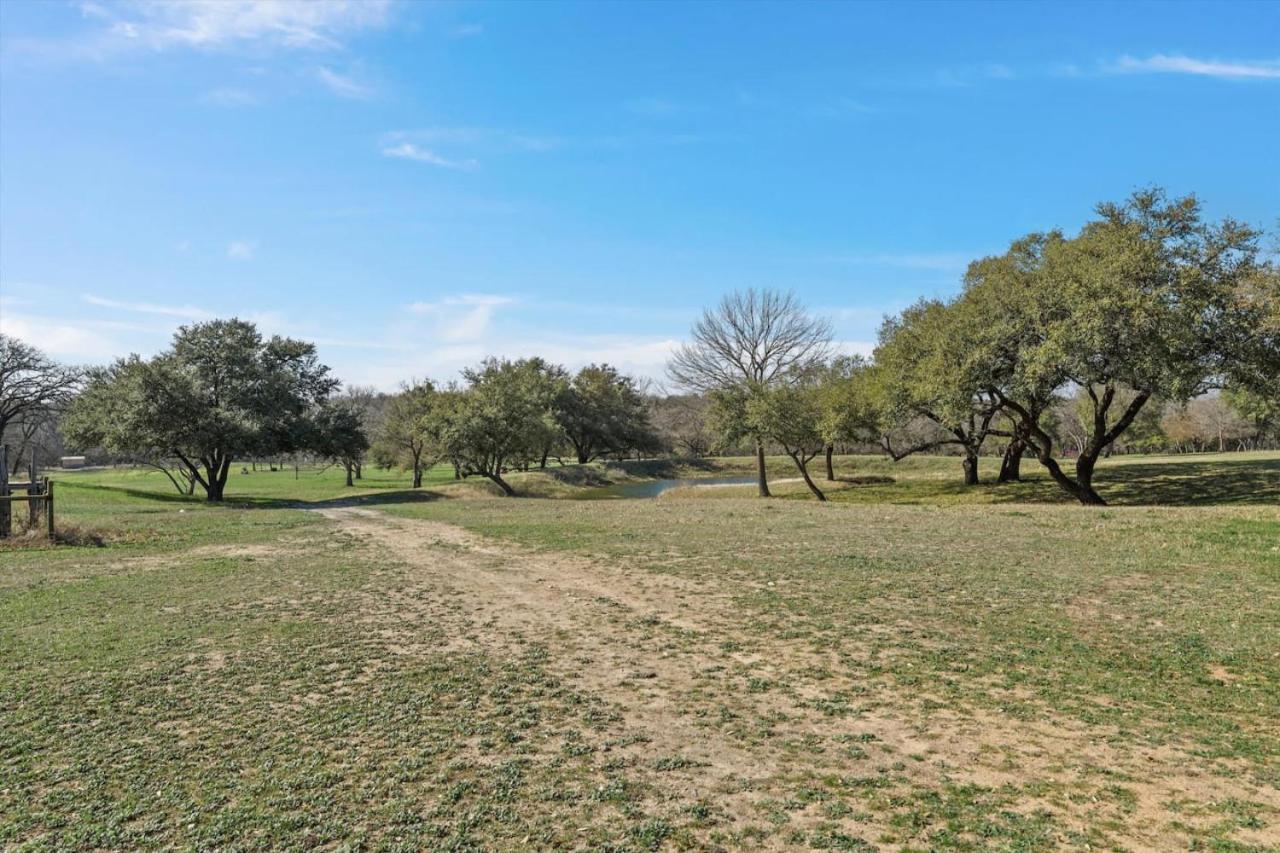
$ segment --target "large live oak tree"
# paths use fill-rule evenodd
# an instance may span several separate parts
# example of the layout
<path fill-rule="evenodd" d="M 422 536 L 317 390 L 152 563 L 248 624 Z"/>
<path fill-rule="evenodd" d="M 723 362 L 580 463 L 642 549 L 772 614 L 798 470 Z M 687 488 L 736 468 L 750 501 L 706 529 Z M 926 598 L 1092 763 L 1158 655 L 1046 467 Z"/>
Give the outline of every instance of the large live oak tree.
<path fill-rule="evenodd" d="M 525 464 L 543 454 L 559 431 L 552 409 L 552 400 L 562 372 L 538 358 L 513 361 L 488 358 L 479 367 L 462 371 L 468 387 L 451 396 L 447 405 L 436 406 L 426 422 L 429 432 L 436 437 L 443 455 L 450 459 L 464 476 L 478 475 L 487 478 L 510 497 L 516 493 L 503 475 L 511 467 Z"/>
<path fill-rule="evenodd" d="M 1266 284 L 1268 272 L 1258 259 L 1257 232 L 1233 220 L 1207 223 L 1194 196 L 1171 200 L 1159 189 L 1139 191 L 1122 204 L 1100 204 L 1097 217 L 1071 239 L 1057 233 L 1034 235 L 1016 242 L 1006 255 L 977 262 L 969 270 L 960 309 L 968 318 L 971 372 L 985 376 L 983 386 L 1015 421 L 1017 433 L 1062 488 L 1085 505 L 1106 503 L 1092 484 L 1097 461 L 1131 425 L 1152 399 L 1185 401 L 1232 380 L 1263 385 L 1280 360 L 1280 347 L 1267 319 L 1272 307 Z M 1044 399 L 1055 392 L 1079 392 L 1085 402 L 1084 437 L 1071 475 L 1057 459 L 1052 436 L 1041 420 Z"/>
<path fill-rule="evenodd" d="M 84 394 L 74 403 L 66 425 L 68 439 L 81 447 L 100 446 L 110 451 L 134 455 L 155 454 L 171 455 L 204 490 L 208 501 L 222 501 L 230 468 L 234 459 L 305 450 L 317 434 L 307 416 L 338 387 L 327 367 L 319 363 L 313 344 L 277 336 L 265 340 L 252 323 L 233 318 L 180 327 L 170 348 L 148 361 L 134 356 L 94 372 Z"/>

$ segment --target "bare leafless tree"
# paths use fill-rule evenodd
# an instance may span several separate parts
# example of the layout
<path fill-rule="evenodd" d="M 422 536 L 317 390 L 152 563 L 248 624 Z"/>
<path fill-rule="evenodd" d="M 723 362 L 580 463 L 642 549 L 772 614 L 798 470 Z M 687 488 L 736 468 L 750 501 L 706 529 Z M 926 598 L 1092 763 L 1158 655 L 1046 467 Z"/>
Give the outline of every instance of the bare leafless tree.
<path fill-rule="evenodd" d="M 690 341 L 677 349 L 668 363 L 668 371 L 674 382 L 687 389 L 706 392 L 742 386 L 759 387 L 787 381 L 826 360 L 830 353 L 832 331 L 828 320 L 811 316 L 793 294 L 767 290 L 749 289 L 726 295 L 715 308 L 706 309 L 693 327 Z M 763 439 L 756 438 L 759 495 L 769 497 Z"/>
<path fill-rule="evenodd" d="M 0 334 L 0 436 L 10 425 L 40 420 L 68 403 L 80 385 L 82 373 L 79 369 L 62 365 L 49 358 L 38 349 L 14 337 Z"/>

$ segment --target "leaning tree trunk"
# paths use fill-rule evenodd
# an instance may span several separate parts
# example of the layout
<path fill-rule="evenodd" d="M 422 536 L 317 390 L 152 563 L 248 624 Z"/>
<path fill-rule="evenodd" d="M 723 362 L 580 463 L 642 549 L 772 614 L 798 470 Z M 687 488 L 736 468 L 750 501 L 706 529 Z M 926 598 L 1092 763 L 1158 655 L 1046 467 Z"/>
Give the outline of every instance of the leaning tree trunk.
<path fill-rule="evenodd" d="M 807 469 L 807 465 L 800 455 L 788 452 L 800 473 L 806 485 L 819 502 L 828 500 L 825 495 L 813 481 Z"/>
<path fill-rule="evenodd" d="M 757 466 L 758 482 L 758 493 L 760 497 L 771 497 L 767 479 L 765 454 L 763 441 L 758 439 L 756 443 Z"/>
<path fill-rule="evenodd" d="M 514 490 L 505 480 L 500 474 L 487 473 L 485 476 L 497 485 L 502 491 L 505 496 L 510 497 L 516 496 Z"/>
<path fill-rule="evenodd" d="M 1013 439 L 1007 447 L 1003 457 L 997 482 L 1009 482 L 1020 481 L 1020 467 L 1025 447 L 1024 442 L 1020 439 Z"/>
<path fill-rule="evenodd" d="M 835 481 L 833 462 L 834 447 L 833 444 L 827 444 L 825 448 L 825 459 L 826 477 L 827 481 L 831 482 Z"/>

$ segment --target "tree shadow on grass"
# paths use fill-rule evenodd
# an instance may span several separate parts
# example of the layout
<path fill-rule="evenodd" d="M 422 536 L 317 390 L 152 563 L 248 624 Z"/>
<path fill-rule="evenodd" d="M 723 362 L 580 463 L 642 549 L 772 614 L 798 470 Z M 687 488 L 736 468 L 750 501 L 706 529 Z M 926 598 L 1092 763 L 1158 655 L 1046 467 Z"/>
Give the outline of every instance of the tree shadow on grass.
<path fill-rule="evenodd" d="M 1280 505 L 1280 460 L 1242 460 L 1120 464 L 1099 469 L 1095 483 L 1096 487 L 1106 500 L 1117 505 L 1173 505 L 1196 506 L 1219 504 L 1259 504 Z"/>
<path fill-rule="evenodd" d="M 1280 459 L 1209 460 L 1138 463 L 1117 462 L 1097 469 L 1094 487 L 1111 506 L 1135 506 L 1280 505 Z M 1077 502 L 1059 486 L 1032 459 L 1023 462 L 1024 479 L 1019 482 L 996 484 L 991 477 L 978 486 L 965 486 L 958 476 L 953 479 L 913 479 L 906 476 L 884 484 L 867 477 L 866 482 L 831 493 L 837 502 L 935 505 L 1040 503 L 1073 504 Z M 1063 465 L 1068 474 L 1074 474 L 1073 464 Z"/>
<path fill-rule="evenodd" d="M 317 509 L 371 506 L 427 502 L 450 497 L 440 492 L 408 489 L 347 496 L 312 501 L 289 498 L 229 494 L 221 504 L 209 504 L 201 494 L 185 495 L 118 486 L 76 483 L 70 488 L 120 495 L 135 499 L 153 502 L 208 506 L 223 506 L 235 509 Z"/>
<path fill-rule="evenodd" d="M 205 503 L 204 498 L 198 494 L 189 496 L 179 494 L 175 491 L 165 492 L 125 487 L 87 483 L 59 481 L 59 488 L 69 488 L 78 490 L 100 492 L 119 495 L 146 500 L 170 503 L 198 504 Z"/>

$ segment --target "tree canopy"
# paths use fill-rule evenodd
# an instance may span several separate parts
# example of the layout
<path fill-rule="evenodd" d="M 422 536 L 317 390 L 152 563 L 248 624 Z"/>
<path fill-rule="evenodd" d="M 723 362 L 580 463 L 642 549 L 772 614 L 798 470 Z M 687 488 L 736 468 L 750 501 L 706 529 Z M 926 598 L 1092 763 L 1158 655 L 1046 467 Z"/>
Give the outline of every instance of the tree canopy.
<path fill-rule="evenodd" d="M 573 450 L 578 462 L 583 464 L 604 455 L 657 450 L 660 443 L 651 423 L 648 404 L 632 378 L 621 374 L 612 366 L 591 364 L 581 369 L 558 389 L 554 404 L 556 421 Z"/>
<path fill-rule="evenodd" d="M 1097 217 L 1071 239 L 1058 234 L 1033 235 L 1014 243 L 1007 255 L 977 262 L 970 269 L 960 302 L 972 334 L 970 370 L 1016 423 L 1017 432 L 1058 484 L 1083 503 L 1105 503 L 1091 485 L 1097 458 L 1126 431 L 1153 397 L 1182 402 L 1220 385 L 1231 375 L 1264 376 L 1263 362 L 1276 359 L 1275 339 L 1265 340 L 1266 302 L 1241 300 L 1241 289 L 1258 278 L 1257 232 L 1231 220 L 1208 224 L 1195 197 L 1171 200 L 1158 190 L 1144 190 L 1120 204 L 1099 204 Z M 1072 476 L 1056 460 L 1052 437 L 1041 421 L 1045 400 L 1067 388 L 1079 389 L 1087 400 L 1086 434 Z"/>
<path fill-rule="evenodd" d="M 232 462 L 235 458 L 305 450 L 315 434 L 307 420 L 309 413 L 327 399 L 338 383 L 317 359 L 313 344 L 277 336 L 265 340 L 252 323 L 234 319 L 209 321 L 179 328 L 170 348 L 148 361 L 134 356 L 93 372 L 85 392 L 76 400 L 66 426 L 68 438 L 83 447 L 96 446 L 128 454 L 160 453 L 176 458 L 184 470 L 202 486 L 209 501 L 221 501 Z"/>

